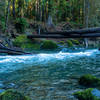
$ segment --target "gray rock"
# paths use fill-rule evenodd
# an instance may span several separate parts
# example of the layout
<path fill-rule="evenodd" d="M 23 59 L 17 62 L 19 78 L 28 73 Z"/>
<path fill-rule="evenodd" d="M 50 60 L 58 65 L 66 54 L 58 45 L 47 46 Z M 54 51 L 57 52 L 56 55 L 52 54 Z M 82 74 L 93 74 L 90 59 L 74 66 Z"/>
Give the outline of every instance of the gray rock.
<path fill-rule="evenodd" d="M 6 89 L 0 89 L 0 93 L 3 93 L 5 90 Z"/>
<path fill-rule="evenodd" d="M 100 90 L 96 89 L 93 89 L 92 94 L 97 97 L 100 98 Z"/>

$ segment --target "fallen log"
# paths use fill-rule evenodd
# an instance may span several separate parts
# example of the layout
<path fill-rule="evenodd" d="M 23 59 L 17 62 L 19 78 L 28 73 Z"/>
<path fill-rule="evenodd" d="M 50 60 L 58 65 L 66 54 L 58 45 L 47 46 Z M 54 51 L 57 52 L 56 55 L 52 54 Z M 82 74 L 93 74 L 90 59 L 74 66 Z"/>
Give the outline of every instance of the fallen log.
<path fill-rule="evenodd" d="M 74 30 L 64 31 L 50 32 L 44 32 L 40 34 L 57 34 L 66 36 L 67 34 L 67 36 L 71 34 L 79 34 L 92 33 L 100 33 L 100 27 L 98 28 L 92 28 L 80 29 Z"/>
<path fill-rule="evenodd" d="M 6 53 L 10 55 L 23 55 L 23 53 L 17 52 L 6 50 L 0 50 L 0 53 Z"/>
<path fill-rule="evenodd" d="M 7 47 L 0 43 L 0 53 L 5 53 L 13 55 L 19 55 L 30 54 L 32 53 L 29 53 L 19 50 L 12 49 Z"/>
<path fill-rule="evenodd" d="M 59 39 L 60 38 L 66 38 L 66 36 L 60 35 L 29 35 L 26 37 L 30 39 L 35 38 L 55 38 Z"/>
<path fill-rule="evenodd" d="M 100 37 L 100 33 L 91 33 L 93 34 L 89 33 L 87 34 L 73 34 L 67 35 L 67 33 L 64 37 L 64 35 L 52 35 L 54 34 L 50 35 L 30 35 L 26 36 L 30 39 L 35 38 L 57 38 L 55 39 L 64 38 L 87 38 Z"/>
<path fill-rule="evenodd" d="M 0 50 L 0 53 L 6 53 L 10 55 L 22 55 L 30 54 L 32 53 L 27 53 L 23 52 L 25 53 L 21 52 L 17 52 L 13 50 L 14 51 L 10 50 Z"/>

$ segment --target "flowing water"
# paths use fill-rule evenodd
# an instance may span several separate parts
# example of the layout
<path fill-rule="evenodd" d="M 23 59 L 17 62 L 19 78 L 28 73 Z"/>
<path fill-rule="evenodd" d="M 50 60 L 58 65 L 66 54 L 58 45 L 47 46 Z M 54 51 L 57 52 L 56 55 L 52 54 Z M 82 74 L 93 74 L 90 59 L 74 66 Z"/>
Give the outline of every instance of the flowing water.
<path fill-rule="evenodd" d="M 58 53 L 43 53 L 31 55 L 13 56 L 0 56 L 0 89 L 3 90 L 11 88 L 13 88 L 31 97 L 32 99 L 33 100 L 76 100 L 73 96 L 72 94 L 76 91 L 83 89 L 84 87 L 79 86 L 77 81 L 80 76 L 87 73 L 100 77 L 100 51 L 99 51 L 96 49 L 92 49 L 90 50 L 83 50 L 75 52 L 70 51 L 68 52 L 62 52 L 62 51 Z"/>

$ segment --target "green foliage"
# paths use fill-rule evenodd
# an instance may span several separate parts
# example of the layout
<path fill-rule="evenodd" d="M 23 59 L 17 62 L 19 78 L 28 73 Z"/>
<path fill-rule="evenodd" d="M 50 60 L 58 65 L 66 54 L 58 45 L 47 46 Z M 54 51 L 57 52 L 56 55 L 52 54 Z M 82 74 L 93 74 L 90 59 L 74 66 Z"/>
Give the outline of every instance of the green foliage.
<path fill-rule="evenodd" d="M 48 40 L 44 40 L 41 46 L 42 49 L 57 49 L 58 46 L 57 45 L 54 41 Z"/>
<path fill-rule="evenodd" d="M 96 76 L 89 75 L 91 74 L 87 74 L 82 76 L 81 76 L 79 80 L 79 84 L 85 86 L 92 87 L 90 86 L 97 87 L 100 85 L 100 79 L 95 77 Z"/>
<path fill-rule="evenodd" d="M 16 40 L 15 38 L 13 42 L 14 46 L 20 47 L 22 44 L 27 42 L 27 38 L 26 35 L 21 35 L 17 37 L 16 36 Z"/>
<path fill-rule="evenodd" d="M 74 93 L 74 96 L 80 100 L 100 100 L 100 99 L 99 99 L 95 96 L 93 96 L 91 92 L 94 90 L 92 88 L 88 88 L 90 89 L 87 89 L 83 91 L 81 91 Z"/>
<path fill-rule="evenodd" d="M 34 49 L 35 50 L 39 50 L 40 49 L 40 45 L 39 44 L 35 44 L 30 42 L 31 43 L 22 44 L 21 48 L 26 49 L 30 49 L 30 50 Z"/>
<path fill-rule="evenodd" d="M 10 8 L 9 6 L 10 10 L 9 15 L 12 16 L 14 11 L 13 6 L 15 5 L 15 12 L 16 18 L 19 17 L 24 17 L 31 18 L 35 21 L 43 21 L 45 22 L 48 18 L 49 15 L 51 15 L 53 19 L 54 23 L 61 22 L 61 21 L 68 22 L 72 23 L 74 28 L 83 28 L 83 26 L 86 27 L 85 23 L 87 19 L 87 17 L 89 18 L 88 23 L 88 25 L 92 27 L 95 26 L 100 26 L 100 20 L 99 13 L 100 7 L 98 5 L 99 0 L 98 2 L 98 0 L 94 1 L 95 0 L 87 0 L 85 1 L 89 1 L 89 7 L 87 7 L 87 2 L 84 2 L 84 0 L 15 0 L 15 3 L 14 5 L 13 2 L 14 0 L 10 0 Z M 6 9 L 7 7 L 7 1 L 5 0 L 1 0 L 0 3 L 0 12 L 4 12 L 3 13 L 0 13 L 2 15 L 4 13 L 5 13 L 5 7 Z M 16 27 L 20 27 L 21 28 L 16 28 L 19 29 L 17 30 L 23 32 L 23 27 L 22 29 L 18 24 L 21 22 L 19 20 Z M 88 15 L 87 11 L 88 13 L 88 8 L 92 10 L 90 10 Z M 5 6 L 6 4 L 6 7 Z"/>
<path fill-rule="evenodd" d="M 60 41 L 60 44 L 64 45 L 65 43 L 65 41 Z"/>
<path fill-rule="evenodd" d="M 79 45 L 80 44 L 78 40 L 73 39 L 71 40 L 73 44 Z"/>
<path fill-rule="evenodd" d="M 13 44 L 13 45 L 19 47 L 20 47 L 24 49 L 40 49 L 40 45 L 37 43 L 35 42 L 37 41 L 33 41 L 29 39 L 28 39 L 26 35 L 21 35 L 15 38 L 17 39 L 14 39 Z"/>
<path fill-rule="evenodd" d="M 0 26 L 3 31 L 5 30 L 5 18 L 4 17 L 0 17 Z"/>
<path fill-rule="evenodd" d="M 71 40 L 67 40 L 67 43 L 68 47 L 73 47 L 73 44 Z"/>
<path fill-rule="evenodd" d="M 28 27 L 28 23 L 26 19 L 24 18 L 17 18 L 15 22 L 15 26 L 18 32 L 22 33 L 26 31 L 24 30 Z"/>
<path fill-rule="evenodd" d="M 12 89 L 8 90 L 0 94 L 0 100 L 32 100 L 28 97 L 27 97 L 20 93 L 14 90 L 10 90 Z"/>

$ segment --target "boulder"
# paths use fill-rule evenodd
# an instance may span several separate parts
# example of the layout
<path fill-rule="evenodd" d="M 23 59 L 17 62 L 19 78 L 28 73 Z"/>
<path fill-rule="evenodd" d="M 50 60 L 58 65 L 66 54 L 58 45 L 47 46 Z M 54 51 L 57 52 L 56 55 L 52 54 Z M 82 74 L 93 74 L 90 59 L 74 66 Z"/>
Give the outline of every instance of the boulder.
<path fill-rule="evenodd" d="M 58 48 L 58 46 L 54 41 L 48 40 L 44 40 L 41 46 L 41 49 L 44 49 L 49 50 L 47 49 L 53 50 Z"/>
<path fill-rule="evenodd" d="M 99 94 L 95 94 L 99 92 L 97 91 L 99 91 L 100 94 L 100 91 L 98 90 L 93 89 L 94 88 L 90 88 L 82 91 L 75 92 L 74 95 L 77 99 L 78 97 L 78 100 L 100 100 L 100 96 L 97 95 Z"/>
<path fill-rule="evenodd" d="M 14 90 L 8 89 L 10 90 L 7 90 L 4 92 L 0 94 L 0 100 L 32 100 L 28 97 L 27 97 L 20 93 Z"/>
<path fill-rule="evenodd" d="M 100 79 L 95 77 L 96 76 L 89 75 L 91 74 L 87 74 L 82 76 L 79 78 L 79 84 L 87 87 L 99 87 L 100 85 Z"/>

